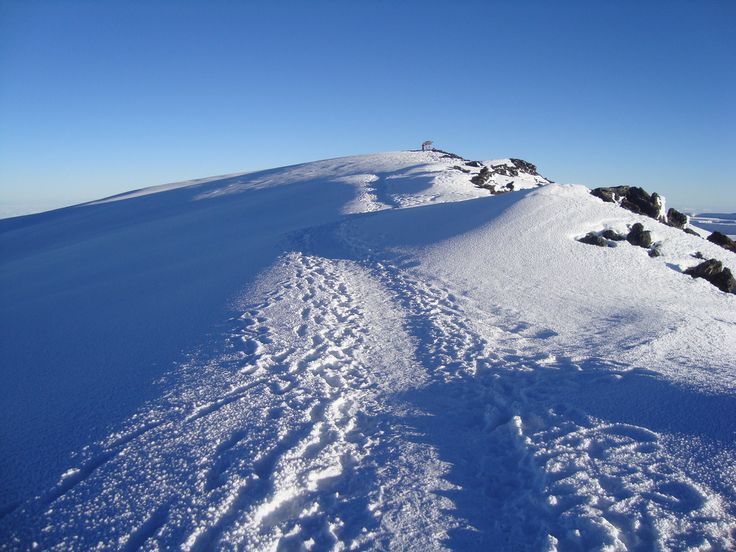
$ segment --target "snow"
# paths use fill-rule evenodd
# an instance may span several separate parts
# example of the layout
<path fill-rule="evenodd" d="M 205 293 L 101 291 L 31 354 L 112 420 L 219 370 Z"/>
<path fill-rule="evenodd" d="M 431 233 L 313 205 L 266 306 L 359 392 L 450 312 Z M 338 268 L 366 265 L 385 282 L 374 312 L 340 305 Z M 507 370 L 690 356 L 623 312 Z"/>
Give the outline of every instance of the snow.
<path fill-rule="evenodd" d="M 735 255 L 705 240 L 593 198 L 583 186 L 550 184 L 493 196 L 469 183 L 472 175 L 452 168 L 462 162 L 434 152 L 393 152 L 337 159 L 159 187 L 54 212 L 0 221 L 3 249 L 0 277 L 2 324 L 0 536 L 8 548 L 85 549 L 478 549 L 585 550 L 728 548 L 735 546 L 736 297 L 683 274 L 697 250 L 736 271 Z M 579 243 L 575 238 L 610 227 L 622 233 L 634 222 L 642 222 L 664 254 L 656 259 L 626 242 L 605 249 Z"/>

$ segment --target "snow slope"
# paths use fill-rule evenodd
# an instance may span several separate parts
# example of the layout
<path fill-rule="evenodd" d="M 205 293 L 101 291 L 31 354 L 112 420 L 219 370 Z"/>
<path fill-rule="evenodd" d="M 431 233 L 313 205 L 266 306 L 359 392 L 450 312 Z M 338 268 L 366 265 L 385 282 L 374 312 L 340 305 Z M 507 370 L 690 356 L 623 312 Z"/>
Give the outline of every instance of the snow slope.
<path fill-rule="evenodd" d="M 9 549 L 184 549 L 435 549 L 572 550 L 727 549 L 736 546 L 736 444 L 736 297 L 683 274 L 697 250 L 736 271 L 736 256 L 712 243 L 591 197 L 584 187 L 552 184 L 491 196 L 468 181 L 479 169 L 437 152 L 396 152 L 331 160 L 137 191 L 94 203 L 0 222 L 1 264 L 0 472 L 0 546 Z M 608 227 L 620 230 L 640 221 L 661 244 L 662 258 L 624 242 L 615 248 L 596 248 L 574 238 Z"/>

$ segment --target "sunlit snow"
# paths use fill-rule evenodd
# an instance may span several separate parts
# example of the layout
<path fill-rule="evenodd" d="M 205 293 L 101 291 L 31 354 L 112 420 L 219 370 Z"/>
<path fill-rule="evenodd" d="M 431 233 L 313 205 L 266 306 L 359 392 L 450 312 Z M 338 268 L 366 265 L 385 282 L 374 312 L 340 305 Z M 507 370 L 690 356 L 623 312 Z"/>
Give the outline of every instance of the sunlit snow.
<path fill-rule="evenodd" d="M 0 222 L 2 313 L 0 404 L 0 548 L 163 550 L 245 549 L 574 550 L 728 549 L 735 546 L 736 524 L 736 297 L 681 272 L 697 264 L 696 251 L 736 271 L 736 255 L 707 241 L 592 197 L 584 186 L 547 184 L 532 176 L 498 177 L 501 185 L 515 180 L 515 191 L 494 196 L 469 181 L 480 170 L 439 152 L 395 152 L 337 159 L 140 190 L 88 204 Z M 622 232 L 637 221 L 650 230 L 663 255 L 651 259 L 646 250 L 621 241 L 615 248 L 578 243 L 579 236 L 609 228 Z"/>

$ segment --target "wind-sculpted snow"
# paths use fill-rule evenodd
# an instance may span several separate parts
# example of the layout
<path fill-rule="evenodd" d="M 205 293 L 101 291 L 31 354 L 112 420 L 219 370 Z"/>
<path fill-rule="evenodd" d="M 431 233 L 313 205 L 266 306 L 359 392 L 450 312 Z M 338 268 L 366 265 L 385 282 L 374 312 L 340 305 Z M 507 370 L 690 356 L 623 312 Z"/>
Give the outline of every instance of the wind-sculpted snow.
<path fill-rule="evenodd" d="M 371 174 L 382 182 L 401 183 L 415 201 L 441 201 L 476 197 L 487 193 L 449 175 L 438 154 L 406 152 L 340 159 L 216 179 L 208 179 L 135 192 L 93 204 L 1 221 L 0 317 L 2 321 L 0 385 L 0 442 L 4 443 L 0 461 L 0 513 L 49 486 L 69 465 L 69 454 L 97 440 L 161 392 L 152 384 L 177 365 L 228 315 L 228 303 L 283 253 L 287 234 L 341 218 L 345 212 L 374 211 L 376 203 L 360 200 L 366 188 L 353 176 Z M 391 184 L 380 184 L 380 201 L 397 205 L 401 200 Z"/>
<path fill-rule="evenodd" d="M 734 375 L 736 352 L 736 298 L 681 273 L 699 261 L 691 256 L 697 249 L 736 270 L 730 253 L 706 241 L 594 199 L 584 188 L 555 185 L 490 197 L 435 152 L 412 152 L 341 159 L 193 184 L 9 223 L 0 230 L 27 245 L 10 247 L 1 273 L 19 294 L 3 311 L 4 323 L 24 309 L 29 322 L 48 308 L 66 308 L 67 328 L 34 327 L 33 336 L 60 349 L 56 356 L 22 351 L 32 331 L 21 325 L 2 349 L 15 374 L 2 369 L 6 387 L 14 376 L 32 381 L 3 391 L 14 400 L 3 407 L 16 426 L 4 428 L 3 451 L 10 455 L 7 505 L 0 523 L 2 549 L 363 550 L 574 550 L 729 549 L 736 546 L 736 472 Z M 608 228 L 621 232 L 635 222 L 644 222 L 663 253 L 658 259 L 625 242 L 614 248 L 594 248 L 575 239 Z M 64 400 L 42 404 L 49 393 L 18 390 L 39 380 L 30 362 L 42 362 L 49 385 L 81 387 Z M 91 342 L 84 316 L 110 324 L 121 340 Z M 18 464 L 35 453 L 45 460 L 58 455 L 50 474 L 27 474 Z M 54 423 L 60 437 L 44 441 L 22 436 L 60 413 L 72 414 Z M 141 341 L 147 331 L 172 343 L 155 355 Z M 55 277 L 20 283 L 52 266 Z M 37 418 L 26 420 L 16 404 L 23 399 Z M 89 395 L 103 397 L 111 408 L 99 408 Z M 145 241 L 155 235 L 166 248 Z"/>

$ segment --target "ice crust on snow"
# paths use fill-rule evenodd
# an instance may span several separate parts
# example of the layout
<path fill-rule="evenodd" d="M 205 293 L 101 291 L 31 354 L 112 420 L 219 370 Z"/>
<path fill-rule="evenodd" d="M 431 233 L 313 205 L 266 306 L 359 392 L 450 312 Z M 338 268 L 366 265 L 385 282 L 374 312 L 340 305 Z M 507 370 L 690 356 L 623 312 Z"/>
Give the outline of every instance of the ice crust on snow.
<path fill-rule="evenodd" d="M 157 187 L 53 212 L 0 221 L 2 311 L 0 547 L 11 549 L 286 549 L 529 550 L 726 549 L 735 547 L 736 297 L 682 273 L 697 264 L 696 250 L 736 272 L 736 255 L 708 241 L 595 199 L 584 186 L 544 184 L 530 175 L 513 178 L 516 191 L 494 196 L 469 182 L 480 166 L 457 171 L 458 160 L 436 152 L 395 152 L 335 159 Z M 610 228 L 623 235 L 638 221 L 650 232 L 662 255 L 656 258 L 625 242 L 603 249 L 579 243 L 576 238 Z M 483 163 L 512 166 L 509 159 Z"/>

